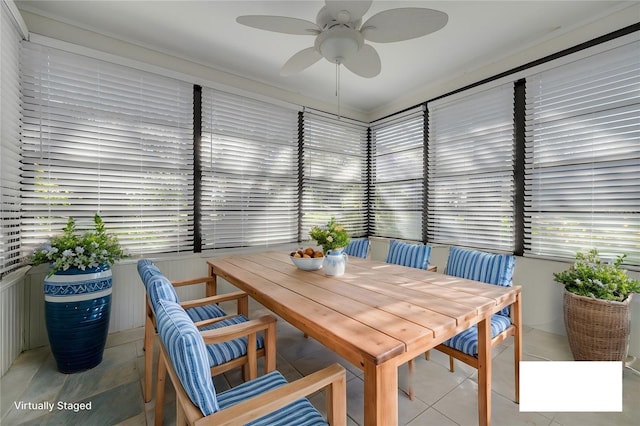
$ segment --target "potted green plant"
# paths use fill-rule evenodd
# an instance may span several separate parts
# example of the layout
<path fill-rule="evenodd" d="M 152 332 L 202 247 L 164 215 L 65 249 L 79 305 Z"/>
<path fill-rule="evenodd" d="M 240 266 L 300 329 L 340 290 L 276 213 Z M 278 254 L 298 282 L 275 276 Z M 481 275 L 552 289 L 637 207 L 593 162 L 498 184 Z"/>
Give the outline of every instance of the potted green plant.
<path fill-rule="evenodd" d="M 564 285 L 564 315 L 567 337 L 575 360 L 606 361 L 624 361 L 627 354 L 630 332 L 630 302 L 634 292 L 640 292 L 640 281 L 629 278 L 622 265 L 626 255 L 620 255 L 612 262 L 605 262 L 600 259 L 597 249 L 592 249 L 586 252 L 577 252 L 575 263 L 567 270 L 554 274 L 555 281 Z"/>
<path fill-rule="evenodd" d="M 94 229 L 82 233 L 77 230 L 75 220 L 70 217 L 61 235 L 51 237 L 48 244 L 34 251 L 31 260 L 34 265 L 48 263 L 51 269 L 44 281 L 45 315 L 48 336 L 52 351 L 59 370 L 64 373 L 71 373 L 93 368 L 101 362 L 108 332 L 111 305 L 112 279 L 111 265 L 116 261 L 126 256 L 115 235 L 108 235 L 103 221 L 99 214 L 94 215 Z"/>

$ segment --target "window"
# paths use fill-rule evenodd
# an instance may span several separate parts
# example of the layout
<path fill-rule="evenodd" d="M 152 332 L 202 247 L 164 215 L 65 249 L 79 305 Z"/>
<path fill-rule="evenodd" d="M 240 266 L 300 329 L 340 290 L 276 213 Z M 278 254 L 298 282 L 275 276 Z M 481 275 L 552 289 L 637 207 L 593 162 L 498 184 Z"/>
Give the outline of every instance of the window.
<path fill-rule="evenodd" d="M 422 241 L 423 237 L 422 221 L 423 217 L 424 179 L 424 108 L 420 107 L 376 123 L 371 127 L 373 157 L 372 162 L 373 177 L 372 186 L 373 197 L 372 216 L 373 234 L 377 236 Z"/>
<path fill-rule="evenodd" d="M 50 234 L 59 233 L 70 215 L 75 217 L 79 228 L 89 226 L 93 213 L 100 212 L 109 230 L 117 234 L 122 244 L 132 254 L 193 250 L 193 116 L 192 85 L 179 81 L 31 43 L 24 43 L 23 97 L 24 115 L 22 138 L 22 229 L 23 249 L 30 251 L 45 241 Z"/>
<path fill-rule="evenodd" d="M 20 79 L 19 75 L 20 65 L 21 36 L 11 19 L 12 14 L 5 2 L 0 2 L 0 94 L 1 109 L 0 126 L 0 263 L 0 276 L 16 268 L 20 261 L 20 184 L 19 180 L 20 172 L 20 136 L 21 118 Z"/>
<path fill-rule="evenodd" d="M 202 183 L 201 218 L 202 250 L 210 249 L 252 246 L 265 246 L 298 241 L 298 126 L 297 111 L 287 108 L 211 89 L 202 88 L 202 130 L 201 153 Z"/>
<path fill-rule="evenodd" d="M 337 222 L 345 226 L 351 237 L 367 236 L 368 211 L 367 188 L 368 181 L 367 156 L 367 129 L 366 124 L 342 118 L 338 119 L 317 113 L 305 112 L 303 116 L 302 173 L 301 240 L 310 239 L 308 233 L 312 227 L 326 224 L 332 215 Z"/>
<path fill-rule="evenodd" d="M 525 242 L 525 255 L 573 259 L 576 251 L 593 247 L 598 248 L 603 255 L 628 253 L 627 264 L 640 266 L 640 120 L 640 42 L 637 41 L 542 72 L 527 79 L 526 113 Z"/>
<path fill-rule="evenodd" d="M 432 242 L 514 252 L 514 89 L 513 82 L 467 95 L 463 94 L 429 103 L 428 182 L 428 240 Z"/>

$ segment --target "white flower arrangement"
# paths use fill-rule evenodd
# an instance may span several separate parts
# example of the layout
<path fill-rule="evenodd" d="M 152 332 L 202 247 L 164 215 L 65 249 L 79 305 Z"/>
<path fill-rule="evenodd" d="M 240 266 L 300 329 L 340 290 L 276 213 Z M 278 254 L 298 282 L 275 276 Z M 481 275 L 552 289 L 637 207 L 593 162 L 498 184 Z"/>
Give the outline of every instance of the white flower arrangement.
<path fill-rule="evenodd" d="M 99 214 L 95 214 L 94 219 L 95 229 L 80 236 L 77 232 L 74 219 L 70 217 L 66 225 L 63 229 L 63 234 L 51 238 L 50 243 L 34 251 L 31 260 L 34 265 L 49 263 L 53 266 L 49 276 L 61 271 L 66 271 L 71 268 L 76 268 L 82 270 L 93 269 L 103 265 L 111 265 L 116 261 L 126 256 L 119 243 L 117 237 L 106 233 L 104 222 Z"/>

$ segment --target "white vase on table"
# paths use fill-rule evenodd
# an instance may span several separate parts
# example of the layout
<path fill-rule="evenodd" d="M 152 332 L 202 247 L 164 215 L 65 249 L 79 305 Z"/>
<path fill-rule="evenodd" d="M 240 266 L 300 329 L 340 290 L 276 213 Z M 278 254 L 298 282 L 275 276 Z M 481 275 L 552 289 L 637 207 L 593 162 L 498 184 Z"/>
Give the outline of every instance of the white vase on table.
<path fill-rule="evenodd" d="M 339 276 L 344 274 L 345 272 L 347 261 L 347 254 L 343 250 L 345 249 L 336 249 L 332 250 L 329 250 L 325 255 L 323 266 L 324 271 L 325 275 L 330 276 Z"/>

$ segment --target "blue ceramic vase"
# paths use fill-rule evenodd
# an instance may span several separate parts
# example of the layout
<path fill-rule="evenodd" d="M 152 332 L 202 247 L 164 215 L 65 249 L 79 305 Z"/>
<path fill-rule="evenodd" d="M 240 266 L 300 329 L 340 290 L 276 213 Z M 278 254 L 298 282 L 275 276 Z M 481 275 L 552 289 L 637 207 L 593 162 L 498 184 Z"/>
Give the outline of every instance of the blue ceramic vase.
<path fill-rule="evenodd" d="M 52 353 L 56 361 L 58 370 L 63 373 L 72 373 L 90 369 L 98 365 L 102 360 L 109 327 L 112 286 L 112 272 L 107 264 L 96 268 L 83 270 L 71 268 L 66 271 L 60 271 L 44 279 L 45 314 L 47 331 Z"/>

